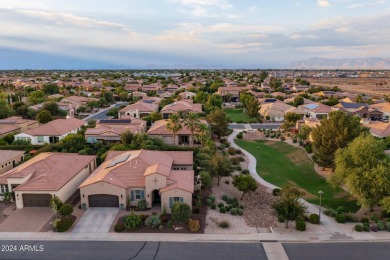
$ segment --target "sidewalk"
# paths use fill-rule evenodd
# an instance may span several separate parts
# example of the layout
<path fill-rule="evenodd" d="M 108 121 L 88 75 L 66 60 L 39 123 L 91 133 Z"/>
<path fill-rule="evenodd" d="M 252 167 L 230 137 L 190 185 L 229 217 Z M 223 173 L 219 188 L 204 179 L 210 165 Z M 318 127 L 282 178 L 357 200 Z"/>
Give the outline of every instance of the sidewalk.
<path fill-rule="evenodd" d="M 254 156 L 234 143 L 234 139 L 240 131 L 234 130 L 231 135 L 228 136 L 228 141 L 230 142 L 231 146 L 242 151 L 247 157 L 249 161 L 248 168 L 250 175 L 254 178 L 261 184 L 271 189 L 278 188 L 278 187 L 268 182 L 263 179 L 257 174 L 256 167 L 256 160 Z M 342 229 L 340 229 L 334 221 L 327 216 L 321 213 L 321 224 L 328 230 L 331 235 L 335 236 L 339 236 L 343 237 L 348 238 Z M 303 204 L 307 207 L 308 212 L 318 214 L 320 210 L 313 205 L 302 199 Z"/>

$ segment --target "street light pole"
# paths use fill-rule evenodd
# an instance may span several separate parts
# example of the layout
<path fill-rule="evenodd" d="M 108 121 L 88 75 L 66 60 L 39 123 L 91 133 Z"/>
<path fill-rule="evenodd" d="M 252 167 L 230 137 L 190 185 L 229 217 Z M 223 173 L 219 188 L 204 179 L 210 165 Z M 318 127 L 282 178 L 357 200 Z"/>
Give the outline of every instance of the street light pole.
<path fill-rule="evenodd" d="M 321 220 L 321 215 L 322 201 L 322 196 L 324 193 L 324 192 L 320 190 L 319 192 L 318 192 L 320 196 L 320 200 L 319 215 L 319 223 Z"/>

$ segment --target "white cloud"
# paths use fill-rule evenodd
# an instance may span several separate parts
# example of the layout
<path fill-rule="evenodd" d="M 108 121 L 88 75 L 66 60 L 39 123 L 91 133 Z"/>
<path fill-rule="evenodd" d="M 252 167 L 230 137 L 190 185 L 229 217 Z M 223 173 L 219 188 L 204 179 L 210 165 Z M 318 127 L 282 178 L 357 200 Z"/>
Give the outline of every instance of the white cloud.
<path fill-rule="evenodd" d="M 328 7 L 330 4 L 331 3 L 327 0 L 317 0 L 317 5 L 321 7 Z"/>
<path fill-rule="evenodd" d="M 346 6 L 349 8 L 356 8 L 371 7 L 384 4 L 388 1 L 380 0 L 378 1 L 371 2 L 365 3 L 359 3 L 353 4 Z"/>
<path fill-rule="evenodd" d="M 223 0 L 167 0 L 168 3 L 178 3 L 183 5 L 192 6 L 202 6 L 217 7 L 221 9 L 229 9 L 233 7 L 233 5 L 227 1 Z"/>

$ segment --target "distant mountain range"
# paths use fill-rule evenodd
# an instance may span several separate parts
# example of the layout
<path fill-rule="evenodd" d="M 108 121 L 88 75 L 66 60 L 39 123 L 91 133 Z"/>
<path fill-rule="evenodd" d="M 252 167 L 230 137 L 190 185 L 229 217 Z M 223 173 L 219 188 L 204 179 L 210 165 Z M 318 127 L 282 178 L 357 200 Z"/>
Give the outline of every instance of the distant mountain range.
<path fill-rule="evenodd" d="M 313 57 L 306 60 L 292 62 L 290 66 L 291 69 L 367 69 L 390 70 L 390 58 L 374 58 L 376 57 L 368 58 L 353 58 L 349 59 L 345 58 L 341 59 L 329 59 L 317 57 Z"/>

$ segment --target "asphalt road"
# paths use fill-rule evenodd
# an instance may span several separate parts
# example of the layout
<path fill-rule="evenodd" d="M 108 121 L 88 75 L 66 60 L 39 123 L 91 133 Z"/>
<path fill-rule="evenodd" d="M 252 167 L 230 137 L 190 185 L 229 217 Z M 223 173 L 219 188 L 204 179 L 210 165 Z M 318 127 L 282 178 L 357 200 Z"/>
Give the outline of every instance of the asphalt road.
<path fill-rule="evenodd" d="M 353 242 L 335 243 L 284 243 L 283 246 L 290 260 L 330 260 L 328 259 L 337 260 L 361 260 L 365 259 L 370 260 L 386 260 L 390 259 L 390 242 Z"/>
<path fill-rule="evenodd" d="M 269 130 L 267 129 L 276 130 L 283 124 L 279 123 L 267 123 L 249 124 L 241 124 L 231 123 L 233 124 L 229 124 L 229 128 L 232 129 L 239 129 L 237 130 L 245 129 L 245 126 L 243 125 L 248 125 L 253 129 L 264 129 Z"/>
<path fill-rule="evenodd" d="M 109 117 L 105 114 L 109 111 L 108 110 L 104 110 L 104 111 L 99 112 L 95 114 L 95 115 L 88 119 L 88 120 L 92 119 L 99 120 L 108 119 Z M 127 105 L 127 103 L 117 103 L 119 104 L 115 104 L 115 106 L 109 108 L 118 107 L 119 107 L 123 105 Z"/>
<path fill-rule="evenodd" d="M 104 259 L 115 260 L 119 259 L 166 260 L 193 260 L 197 259 L 228 260 L 238 260 L 249 259 L 266 260 L 267 258 L 261 243 L 192 243 L 179 242 L 175 243 L 161 242 L 117 242 L 95 241 L 1 241 L 0 259 L 59 259 L 63 260 L 70 259 Z"/>

